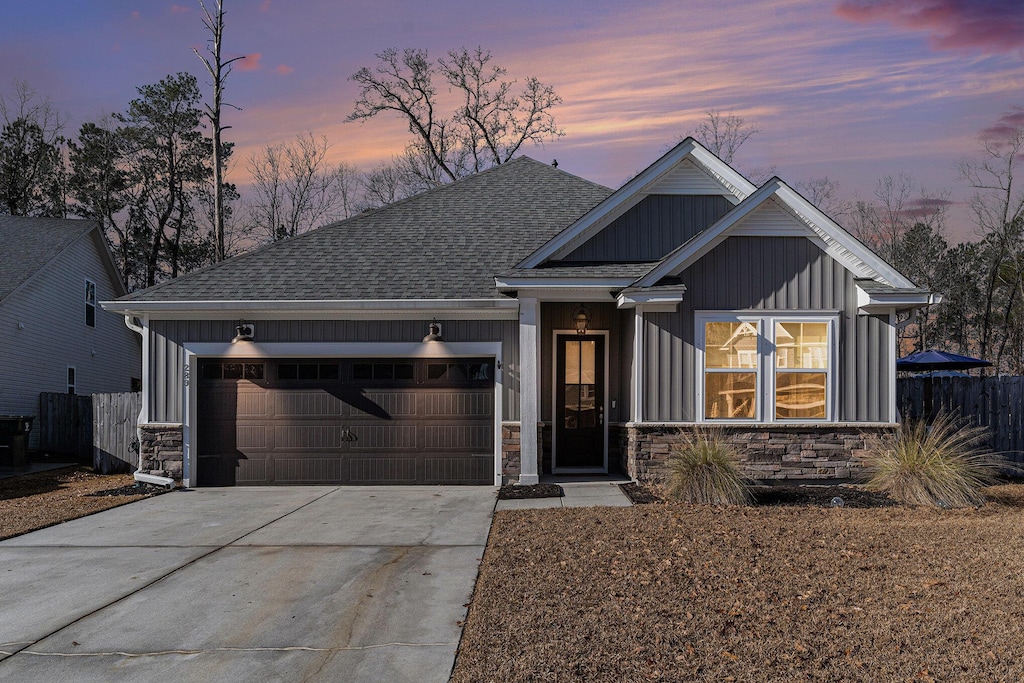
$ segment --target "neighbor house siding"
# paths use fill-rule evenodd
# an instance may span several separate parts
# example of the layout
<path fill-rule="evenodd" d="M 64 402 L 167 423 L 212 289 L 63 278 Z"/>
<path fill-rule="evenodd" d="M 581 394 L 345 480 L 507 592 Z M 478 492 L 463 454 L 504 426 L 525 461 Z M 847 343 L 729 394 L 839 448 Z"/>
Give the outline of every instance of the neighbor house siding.
<path fill-rule="evenodd" d="M 119 296 L 98 250 L 105 247 L 97 230 L 82 236 L 0 304 L 0 415 L 38 415 L 40 392 L 65 392 L 67 388 L 67 366 L 76 368 L 76 394 L 131 391 L 133 378 L 141 378 L 141 339 L 125 326 L 123 316 L 107 312 L 97 305 L 94 328 L 85 325 L 85 278 L 96 283 L 96 301 L 112 299 Z M 29 448 L 37 448 L 39 441 L 38 420 L 30 433 Z"/>
<path fill-rule="evenodd" d="M 233 338 L 236 320 L 175 321 L 159 320 L 150 322 L 150 352 L 149 385 L 145 388 L 149 393 L 151 422 L 182 422 L 183 369 L 184 359 L 183 344 L 191 342 L 225 342 Z M 257 339 L 264 343 L 313 342 L 402 342 L 419 341 L 426 334 L 430 320 L 373 320 L 355 321 L 255 320 Z M 518 344 L 518 321 L 464 321 L 441 321 L 443 336 L 446 342 L 502 341 L 503 381 L 503 420 L 514 421 L 519 419 Z"/>
<path fill-rule="evenodd" d="M 681 277 L 687 291 L 677 313 L 645 313 L 645 421 L 695 421 L 695 311 L 778 310 L 839 310 L 838 415 L 839 421 L 889 422 L 890 360 L 888 316 L 858 316 L 856 287 L 853 275 L 808 239 L 800 237 L 730 237 L 692 266 Z"/>
<path fill-rule="evenodd" d="M 565 257 L 564 261 L 604 262 L 656 261 L 706 228 L 727 213 L 734 206 L 726 197 L 717 195 L 681 195 L 659 194 L 646 197 L 596 235 Z"/>

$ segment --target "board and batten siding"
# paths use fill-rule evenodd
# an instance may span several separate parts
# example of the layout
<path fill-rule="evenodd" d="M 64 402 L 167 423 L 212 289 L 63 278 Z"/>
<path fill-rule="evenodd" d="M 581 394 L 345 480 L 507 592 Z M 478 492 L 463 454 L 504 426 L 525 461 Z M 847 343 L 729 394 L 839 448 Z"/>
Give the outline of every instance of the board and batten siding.
<path fill-rule="evenodd" d="M 182 408 L 184 361 L 183 344 L 193 342 L 227 342 L 235 335 L 236 320 L 155 320 L 150 322 L 150 359 L 148 391 L 151 422 L 182 422 Z M 257 340 L 267 343 L 337 342 L 417 342 L 426 334 L 430 319 L 418 320 L 363 320 L 359 321 L 255 320 Z M 446 342 L 470 342 L 501 341 L 503 368 L 503 420 L 514 421 L 519 420 L 518 321 L 441 320 L 442 334 Z"/>
<path fill-rule="evenodd" d="M 100 255 L 102 236 L 95 230 L 85 233 L 0 304 L 0 415 L 30 415 L 38 417 L 29 436 L 29 448 L 38 448 L 40 392 L 66 393 L 67 387 L 67 366 L 76 368 L 76 393 L 83 394 L 131 391 L 133 378 L 141 379 L 141 338 L 125 326 L 123 316 L 105 311 L 97 304 L 94 328 L 85 324 L 85 278 L 95 282 L 97 301 L 115 299 L 119 294 Z"/>
<path fill-rule="evenodd" d="M 889 375 L 890 331 L 887 316 L 858 315 L 855 276 L 809 240 L 802 237 L 757 237 L 737 236 L 728 238 L 681 275 L 687 291 L 677 313 L 645 313 L 645 379 L 644 418 L 648 421 L 692 421 L 696 419 L 695 392 L 696 388 L 695 311 L 840 310 L 838 336 L 838 420 L 843 421 L 889 422 L 890 383 L 896 380 Z"/>
<path fill-rule="evenodd" d="M 734 206 L 727 197 L 717 195 L 656 194 L 647 196 L 604 229 L 565 257 L 563 261 L 584 262 L 629 262 L 658 260 L 700 232 L 726 214 Z"/>
<path fill-rule="evenodd" d="M 608 409 L 608 422 L 626 422 L 630 417 L 629 401 L 632 355 L 633 311 L 616 309 L 616 303 L 586 303 L 592 321 L 588 327 L 594 331 L 608 331 L 607 352 L 609 365 L 606 369 Z M 542 302 L 541 307 L 541 421 L 553 422 L 552 398 L 553 394 L 553 370 L 554 330 L 575 330 L 574 313 L 580 304 L 576 302 Z M 612 399 L 617 404 L 611 408 Z"/>

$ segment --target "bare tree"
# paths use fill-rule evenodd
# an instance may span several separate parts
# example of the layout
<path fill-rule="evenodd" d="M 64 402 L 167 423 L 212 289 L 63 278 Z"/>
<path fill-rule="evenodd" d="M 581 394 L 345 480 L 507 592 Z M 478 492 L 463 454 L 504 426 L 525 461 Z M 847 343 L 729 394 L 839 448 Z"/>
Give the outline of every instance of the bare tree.
<path fill-rule="evenodd" d="M 747 123 L 743 117 L 735 114 L 724 114 L 718 110 L 710 110 L 706 112 L 707 119 L 701 122 L 694 131 L 693 136 L 713 153 L 728 164 L 732 164 L 736 153 L 743 144 L 752 136 L 760 132 L 760 128 L 755 123 Z"/>
<path fill-rule="evenodd" d="M 221 55 L 224 21 L 223 0 L 217 0 L 215 13 L 210 11 L 203 0 L 198 0 L 204 13 L 203 23 L 210 32 L 209 48 L 210 58 L 206 57 L 193 47 L 195 53 L 203 63 L 212 78 L 213 105 L 204 105 L 213 130 L 214 210 L 215 261 L 222 261 L 225 257 L 225 238 L 224 231 L 225 219 L 224 196 L 224 159 L 221 136 L 223 130 L 229 128 L 222 125 L 221 118 L 223 91 L 225 82 L 232 69 L 231 65 L 245 56 L 241 56 L 224 61 Z M 236 109 L 235 105 L 226 104 Z"/>
<path fill-rule="evenodd" d="M 847 215 L 851 212 L 852 206 L 850 202 L 839 199 L 839 182 L 827 176 L 813 177 L 797 183 L 795 188 L 814 205 L 835 220 Z"/>
<path fill-rule="evenodd" d="M 960 174 L 976 191 L 970 202 L 981 238 L 981 246 L 985 268 L 983 292 L 984 306 L 981 323 L 979 348 L 983 358 L 996 347 L 995 368 L 1000 368 L 1008 344 L 1019 346 L 1023 343 L 1024 307 L 1024 192 L 1015 183 L 1015 168 L 1024 147 L 1024 124 L 994 126 L 997 132 L 983 136 L 980 160 L 962 160 L 959 166 Z"/>
<path fill-rule="evenodd" d="M 365 121 L 383 112 L 393 112 L 406 121 L 414 138 L 407 153 L 419 161 L 427 183 L 439 178 L 450 181 L 509 161 L 527 141 L 539 144 L 565 134 L 556 126 L 551 110 L 562 101 L 553 88 L 532 77 L 527 78 L 523 89 L 515 90 L 516 81 L 506 80 L 506 69 L 492 64 L 492 54 L 479 47 L 472 51 L 464 49 L 448 51 L 447 57 L 432 61 L 426 50 L 406 49 L 401 54 L 393 48 L 376 55 L 378 61 L 375 69 L 363 68 L 351 76 L 361 89 L 353 111 L 346 121 Z M 437 76 L 441 76 L 459 100 L 451 114 L 441 114 L 442 102 L 434 82 Z"/>
<path fill-rule="evenodd" d="M 15 215 L 37 215 L 62 216 L 66 214 L 66 185 L 67 169 L 65 161 L 66 142 L 61 134 L 65 123 L 48 98 L 39 99 L 35 91 L 24 81 L 14 81 L 13 94 L 9 99 L 0 92 L 0 212 Z"/>
<path fill-rule="evenodd" d="M 248 207 L 250 220 L 257 230 L 275 240 L 293 236 L 332 221 L 348 217 L 354 212 L 357 172 L 352 166 L 344 163 L 332 166 L 327 160 L 327 153 L 330 147 L 326 137 L 307 132 L 298 136 L 292 143 L 266 146 L 248 160 L 247 167 L 253 180 L 251 192 L 253 197 Z"/>

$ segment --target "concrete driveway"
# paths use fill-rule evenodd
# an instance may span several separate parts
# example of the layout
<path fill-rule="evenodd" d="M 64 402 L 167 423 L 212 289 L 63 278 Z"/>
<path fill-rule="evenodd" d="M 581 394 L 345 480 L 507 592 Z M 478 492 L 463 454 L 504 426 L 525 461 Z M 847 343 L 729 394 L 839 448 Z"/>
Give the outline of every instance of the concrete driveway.
<path fill-rule="evenodd" d="M 0 680 L 21 681 L 448 681 L 495 503 L 494 487 L 276 487 L 178 491 L 0 542 Z"/>

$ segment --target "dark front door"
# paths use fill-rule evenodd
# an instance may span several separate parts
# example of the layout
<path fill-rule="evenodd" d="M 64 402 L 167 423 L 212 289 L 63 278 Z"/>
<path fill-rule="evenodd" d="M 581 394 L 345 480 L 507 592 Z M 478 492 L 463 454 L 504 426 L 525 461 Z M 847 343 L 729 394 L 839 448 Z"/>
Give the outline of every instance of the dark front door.
<path fill-rule="evenodd" d="M 603 335 L 574 335 L 558 335 L 557 340 L 554 464 L 555 468 L 604 468 L 605 443 L 604 388 L 605 384 L 604 349 L 605 339 Z"/>

